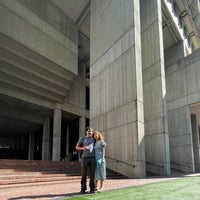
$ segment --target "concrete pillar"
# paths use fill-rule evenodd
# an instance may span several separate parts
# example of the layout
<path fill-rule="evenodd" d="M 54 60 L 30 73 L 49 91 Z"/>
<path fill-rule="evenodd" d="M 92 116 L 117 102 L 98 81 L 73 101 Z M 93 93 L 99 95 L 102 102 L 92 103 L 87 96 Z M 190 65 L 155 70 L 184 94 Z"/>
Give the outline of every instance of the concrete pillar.
<path fill-rule="evenodd" d="M 82 117 L 82 115 L 79 119 L 79 138 L 85 136 L 86 121 L 85 117 Z M 78 158 L 80 161 L 80 152 L 77 153 L 79 154 Z"/>
<path fill-rule="evenodd" d="M 29 147 L 28 156 L 28 160 L 33 160 L 34 158 L 34 134 L 33 133 L 29 133 Z"/>
<path fill-rule="evenodd" d="M 50 119 L 48 118 L 46 118 L 43 125 L 43 137 L 42 152 L 42 160 L 50 160 Z"/>
<path fill-rule="evenodd" d="M 194 115 L 191 115 L 191 119 L 192 131 L 192 136 L 193 146 L 194 158 L 195 172 L 199 171 L 200 169 L 200 150 L 199 137 L 199 133 L 197 118 L 196 114 L 192 114 Z"/>
<path fill-rule="evenodd" d="M 61 126 L 62 112 L 60 108 L 56 108 L 54 109 L 53 126 L 53 139 L 52 160 L 55 161 L 60 161 L 60 149 L 61 141 L 60 143 L 61 139 Z"/>
<path fill-rule="evenodd" d="M 67 125 L 66 134 L 66 157 L 69 158 L 69 124 Z"/>
<path fill-rule="evenodd" d="M 162 23 L 162 19 L 161 0 L 141 0 L 141 20 L 142 42 L 142 55 L 143 73 L 144 95 L 144 105 L 145 133 L 145 145 L 146 155 L 147 171 L 163 175 L 170 175 L 170 162 L 169 143 L 167 115 L 166 94 L 165 77 L 164 54 L 163 42 Z"/>
<path fill-rule="evenodd" d="M 84 136 L 85 136 L 86 120 L 85 117 L 80 117 L 79 120 L 79 137 Z"/>
<path fill-rule="evenodd" d="M 140 25 L 140 0 L 129 0 L 123 1 L 119 0 L 99 1 L 95 0 L 91 2 L 91 18 L 90 63 L 90 79 L 90 100 L 91 104 L 90 113 L 90 123 L 93 128 L 98 130 L 104 134 L 106 142 L 110 145 L 106 148 L 107 164 L 108 167 L 129 177 L 141 178 L 146 176 L 145 161 L 144 136 L 143 91 L 142 75 Z"/>
<path fill-rule="evenodd" d="M 192 132 L 190 110 L 189 106 L 181 106 L 183 107 L 176 108 L 168 111 L 168 115 L 170 142 L 170 154 L 171 168 L 189 173 L 193 173 L 194 171 L 194 155 L 193 151 Z"/>

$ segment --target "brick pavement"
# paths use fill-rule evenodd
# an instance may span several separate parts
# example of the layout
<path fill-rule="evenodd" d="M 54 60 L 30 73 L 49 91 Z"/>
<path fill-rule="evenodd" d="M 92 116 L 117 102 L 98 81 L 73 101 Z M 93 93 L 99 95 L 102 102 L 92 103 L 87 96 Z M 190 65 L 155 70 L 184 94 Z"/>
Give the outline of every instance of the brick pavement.
<path fill-rule="evenodd" d="M 78 195 L 80 190 L 80 181 L 74 181 L 70 182 L 65 182 L 57 184 L 36 186 L 26 187 L 15 189 L 5 189 L 0 191 L 0 199 L 3 200 L 27 200 L 31 199 L 46 200 L 60 200 L 66 197 L 69 197 L 74 195 Z M 193 174 L 189 175 L 183 174 L 173 174 L 172 176 L 168 177 L 151 177 L 143 179 L 110 179 L 106 180 L 104 184 L 103 191 L 105 191 L 122 188 L 141 185 L 169 180 L 175 179 L 187 176 L 200 176 L 200 174 Z"/>

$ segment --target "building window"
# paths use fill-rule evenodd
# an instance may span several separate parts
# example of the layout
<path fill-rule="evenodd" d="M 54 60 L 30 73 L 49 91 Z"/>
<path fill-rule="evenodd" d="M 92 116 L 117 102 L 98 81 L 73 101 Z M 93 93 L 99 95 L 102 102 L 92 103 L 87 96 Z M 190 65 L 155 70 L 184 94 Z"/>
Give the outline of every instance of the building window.
<path fill-rule="evenodd" d="M 90 79 L 90 73 L 89 66 L 86 66 L 86 78 Z"/>
<path fill-rule="evenodd" d="M 187 38 L 188 38 L 187 33 L 187 29 L 184 25 L 184 37 Z"/>
<path fill-rule="evenodd" d="M 172 5 L 173 12 L 177 17 L 178 15 L 178 8 L 176 3 L 174 1 Z"/>
<path fill-rule="evenodd" d="M 90 95 L 90 92 L 89 87 L 86 87 L 86 109 L 89 110 L 90 104 L 90 97 L 89 99 Z"/>
<path fill-rule="evenodd" d="M 194 51 L 194 47 L 193 43 L 191 43 L 191 47 L 192 51 Z"/>
<path fill-rule="evenodd" d="M 183 24 L 181 15 L 179 15 L 178 19 L 178 23 L 181 28 L 183 28 Z"/>
<path fill-rule="evenodd" d="M 86 118 L 86 127 L 89 127 L 90 126 L 90 122 L 88 118 Z"/>

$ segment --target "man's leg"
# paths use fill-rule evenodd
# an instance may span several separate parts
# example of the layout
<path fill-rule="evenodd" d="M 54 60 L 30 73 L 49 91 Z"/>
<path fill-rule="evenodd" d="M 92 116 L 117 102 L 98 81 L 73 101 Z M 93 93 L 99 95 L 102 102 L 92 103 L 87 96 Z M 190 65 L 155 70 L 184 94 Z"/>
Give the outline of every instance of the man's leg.
<path fill-rule="evenodd" d="M 85 193 L 85 192 L 87 189 L 87 182 L 86 184 L 87 177 L 87 173 L 88 163 L 87 158 L 82 158 L 81 165 L 81 174 L 82 178 L 81 179 L 81 193 Z"/>
<path fill-rule="evenodd" d="M 93 157 L 91 158 L 90 159 L 89 171 L 90 175 L 90 192 L 93 193 L 94 193 L 95 188 L 95 184 L 94 180 L 95 182 L 94 178 L 95 174 L 96 161 L 94 157 Z"/>

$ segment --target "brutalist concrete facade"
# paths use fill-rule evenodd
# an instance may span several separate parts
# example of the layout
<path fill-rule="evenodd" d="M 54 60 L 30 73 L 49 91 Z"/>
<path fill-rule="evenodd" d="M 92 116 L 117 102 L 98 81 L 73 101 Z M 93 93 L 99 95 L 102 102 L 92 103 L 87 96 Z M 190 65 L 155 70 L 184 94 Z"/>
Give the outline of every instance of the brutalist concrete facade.
<path fill-rule="evenodd" d="M 199 50 L 186 58 L 183 58 L 191 53 L 191 46 L 187 43 L 192 42 L 193 48 L 199 48 L 199 12 L 199 1 L 188 2 L 172 1 L 143 0 L 139 1 L 108 1 L 91 1 L 91 35 L 90 39 L 91 45 L 90 51 L 91 75 L 90 87 L 91 91 L 91 102 L 90 118 L 92 126 L 103 132 L 108 143 L 107 152 L 107 166 L 131 177 L 144 177 L 148 171 L 156 174 L 169 175 L 171 172 L 171 168 L 193 172 L 195 163 L 199 166 L 199 140 L 194 139 L 195 143 L 191 140 L 199 135 L 196 130 L 196 136 L 192 135 L 190 105 L 199 101 L 198 70 L 200 68 L 199 57 Z M 170 41 L 167 34 L 169 30 L 176 35 L 176 43 L 170 46 Z M 184 72 L 186 67 L 190 72 Z M 193 56 L 195 61 L 190 63 Z M 187 63 L 182 67 L 181 63 Z M 190 87 L 194 89 L 193 93 Z M 194 162 L 194 153 L 196 157 Z M 194 94 L 190 97 L 191 92 Z M 191 24 L 186 24 L 190 21 Z"/>
<path fill-rule="evenodd" d="M 48 160 L 60 160 L 63 144 L 68 146 L 71 140 L 84 134 L 84 128 L 87 124 L 85 119 L 90 119 L 90 126 L 102 132 L 107 143 L 106 153 L 107 167 L 133 178 L 145 178 L 148 172 L 161 175 L 170 175 L 171 169 L 175 169 L 187 172 L 199 171 L 200 167 L 200 122 L 199 118 L 200 110 L 200 84 L 198 76 L 200 72 L 200 0 L 189 1 L 161 0 L 100 0 L 85 1 L 83 12 L 74 21 L 69 13 L 63 11 L 61 6 L 53 0 L 33 1 L 35 0 L 0 0 L 0 53 L 0 82 L 0 93 L 4 98 L 9 97 L 28 104 L 33 110 L 24 109 L 24 112 L 13 107 L 1 106 L 1 116 L 8 116 L 37 123 L 42 125 L 42 144 L 41 159 Z M 79 36 L 81 23 L 80 16 L 86 16 L 90 18 L 89 37 L 80 44 L 81 40 Z M 29 159 L 34 159 L 34 138 L 34 132 L 29 132 Z M 90 88 L 90 111 L 86 107 L 86 88 Z M 33 105 L 36 105 L 44 111 L 43 116 L 36 113 Z M 80 59 L 80 53 L 89 51 L 89 58 Z M 63 1 L 62 5 L 71 6 L 72 1 Z M 90 70 L 90 79 L 85 76 L 88 65 Z M 67 123 L 64 132 L 61 124 Z M 67 154 L 71 153 L 68 148 L 63 152 Z M 79 5 L 78 1 L 74 8 L 74 12 Z M 74 127 L 69 124 L 75 119 Z"/>

